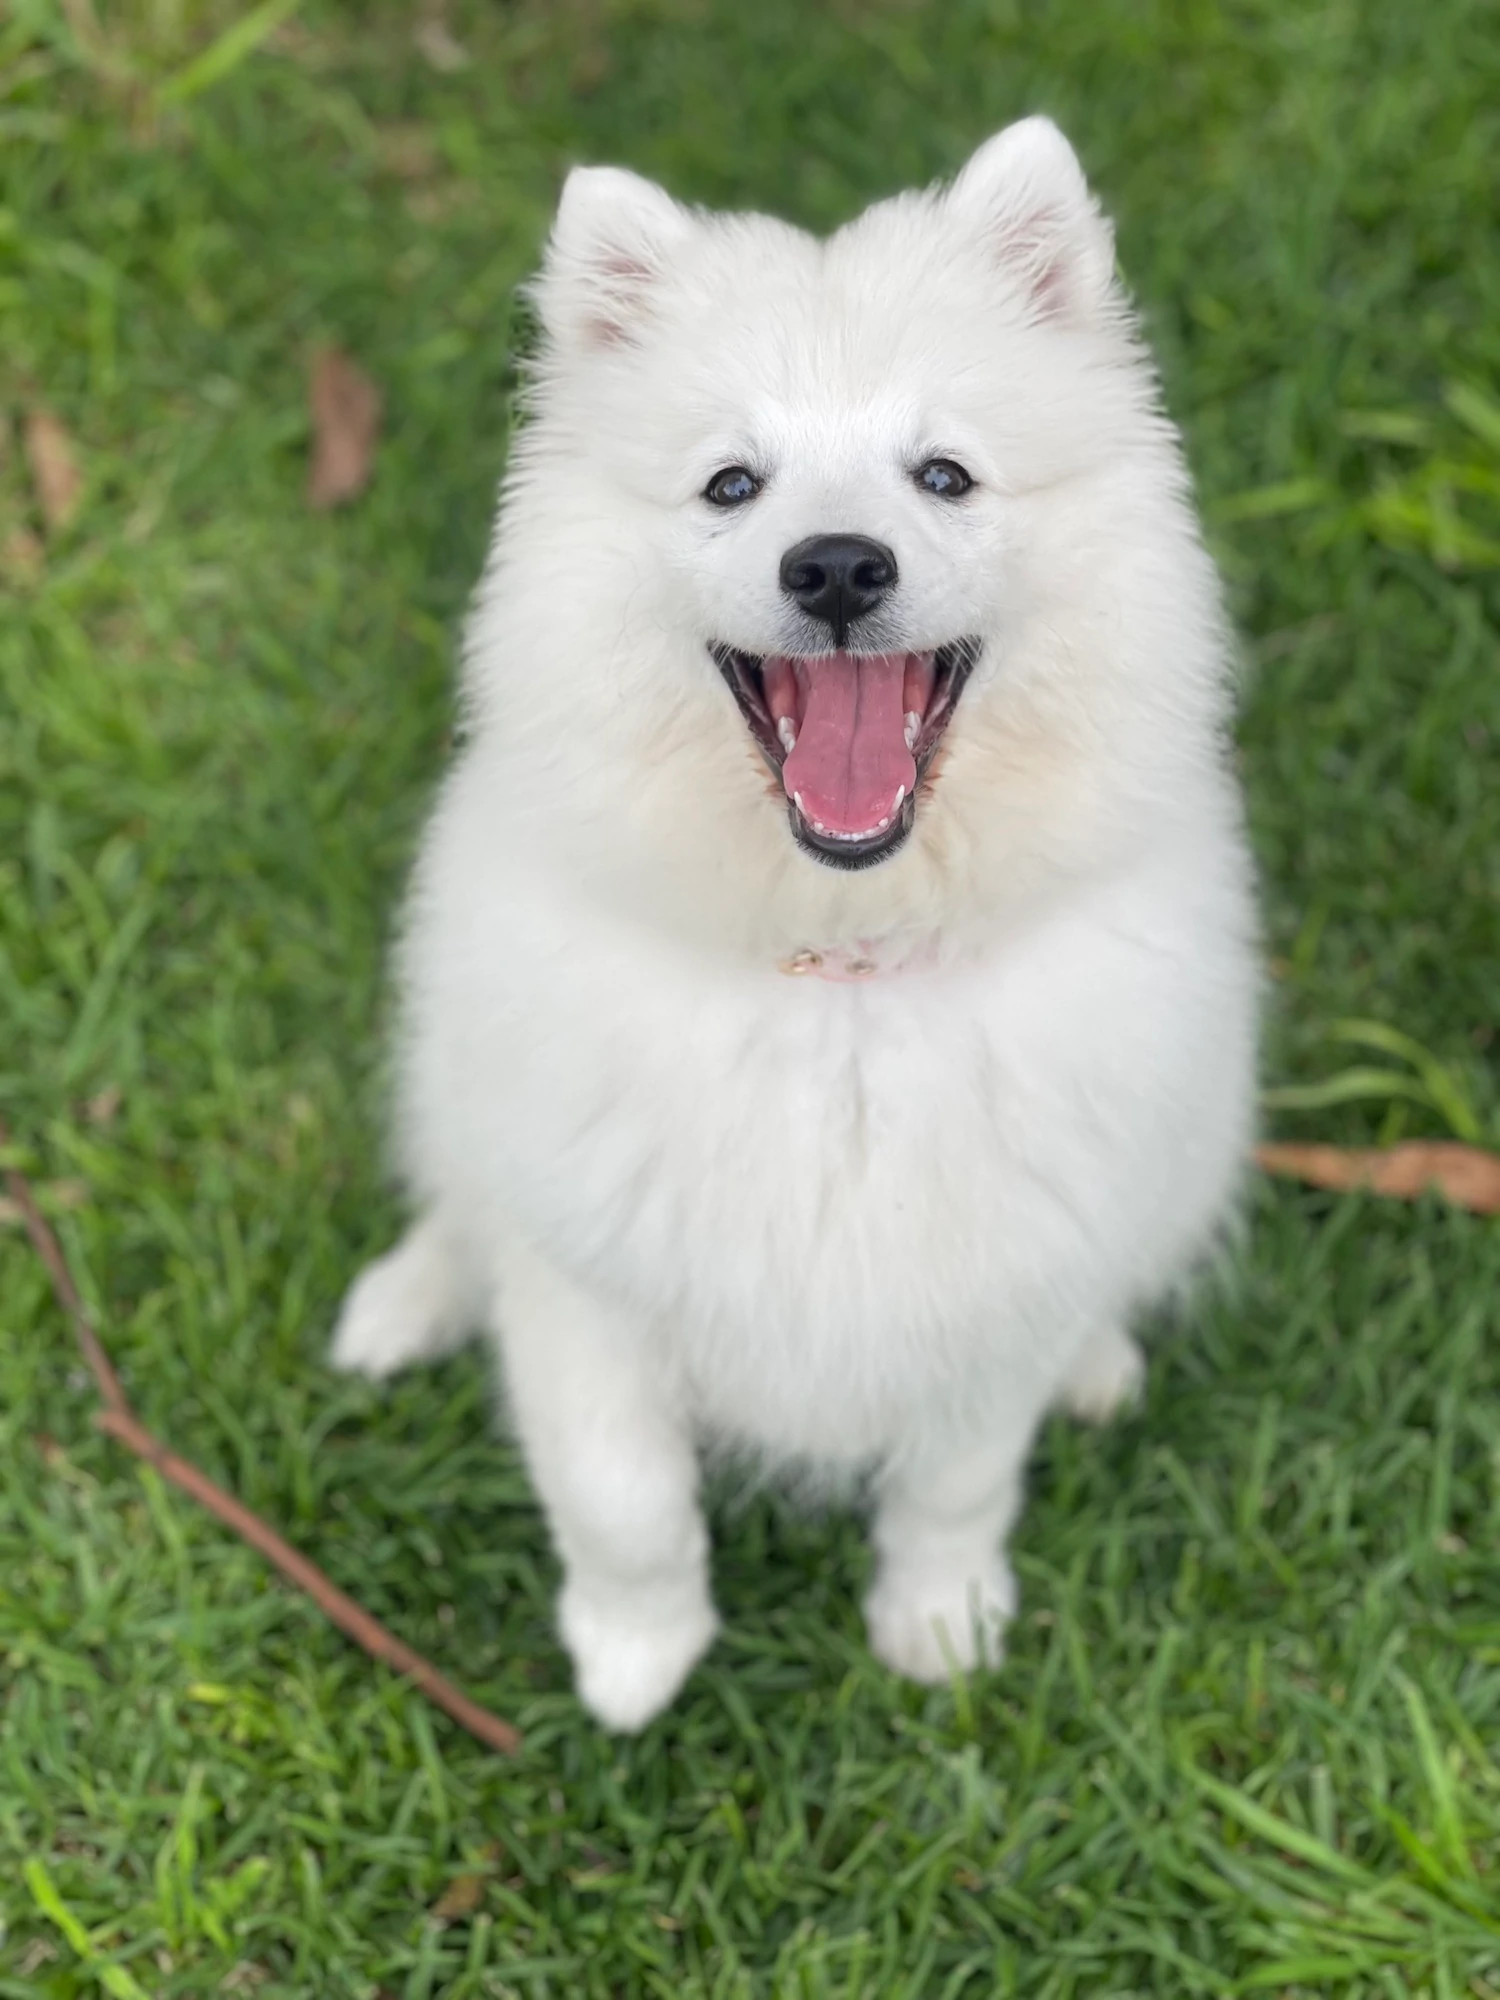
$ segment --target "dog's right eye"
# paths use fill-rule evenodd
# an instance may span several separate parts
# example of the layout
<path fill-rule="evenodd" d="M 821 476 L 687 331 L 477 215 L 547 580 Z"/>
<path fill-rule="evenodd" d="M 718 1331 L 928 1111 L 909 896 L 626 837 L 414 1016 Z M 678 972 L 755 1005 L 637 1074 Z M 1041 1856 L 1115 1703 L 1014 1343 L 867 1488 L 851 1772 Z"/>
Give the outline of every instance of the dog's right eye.
<path fill-rule="evenodd" d="M 761 481 L 743 466 L 731 466 L 715 474 L 704 490 L 704 497 L 716 506 L 729 507 L 741 505 L 755 496 L 761 490 Z"/>
<path fill-rule="evenodd" d="M 952 459 L 934 457 L 921 465 L 913 476 L 922 488 L 933 495 L 950 500 L 960 498 L 972 488 L 974 481 L 965 468 Z"/>

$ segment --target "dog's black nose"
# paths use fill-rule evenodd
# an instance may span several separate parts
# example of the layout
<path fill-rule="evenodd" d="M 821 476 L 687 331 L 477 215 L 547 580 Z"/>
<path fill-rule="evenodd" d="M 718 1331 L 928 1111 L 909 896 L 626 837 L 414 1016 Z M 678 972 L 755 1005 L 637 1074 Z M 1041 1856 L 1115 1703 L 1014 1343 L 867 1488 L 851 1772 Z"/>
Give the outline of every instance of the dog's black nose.
<path fill-rule="evenodd" d="M 851 623 L 874 608 L 897 582 L 897 566 L 893 551 L 873 539 L 860 535 L 826 534 L 806 538 L 785 552 L 780 565 L 780 585 L 810 616 L 830 625 L 836 645 L 843 647 Z"/>

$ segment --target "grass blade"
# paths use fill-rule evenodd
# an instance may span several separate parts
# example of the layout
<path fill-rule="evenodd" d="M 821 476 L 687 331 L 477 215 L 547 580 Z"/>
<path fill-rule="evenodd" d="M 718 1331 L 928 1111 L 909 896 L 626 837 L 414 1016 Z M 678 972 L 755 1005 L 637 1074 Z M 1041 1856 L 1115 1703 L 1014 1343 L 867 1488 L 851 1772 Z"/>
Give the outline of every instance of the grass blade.
<path fill-rule="evenodd" d="M 301 0 L 264 0 L 222 33 L 213 43 L 160 85 L 155 95 L 159 106 L 182 104 L 224 80 L 253 52 L 279 24 L 291 16 L 301 4 Z"/>

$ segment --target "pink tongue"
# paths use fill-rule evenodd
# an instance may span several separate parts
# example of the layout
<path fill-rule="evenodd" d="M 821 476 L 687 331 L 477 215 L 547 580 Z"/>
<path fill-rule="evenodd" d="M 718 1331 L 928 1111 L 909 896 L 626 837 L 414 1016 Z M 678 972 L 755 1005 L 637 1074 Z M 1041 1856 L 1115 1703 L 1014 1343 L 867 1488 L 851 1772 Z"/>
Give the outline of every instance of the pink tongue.
<path fill-rule="evenodd" d="M 794 663 L 803 706 L 795 746 L 784 762 L 782 775 L 787 796 L 799 797 L 803 816 L 831 833 L 851 835 L 873 831 L 897 810 L 898 794 L 909 794 L 917 781 L 914 760 L 906 744 L 903 691 L 906 655 L 855 657 L 840 653 Z"/>

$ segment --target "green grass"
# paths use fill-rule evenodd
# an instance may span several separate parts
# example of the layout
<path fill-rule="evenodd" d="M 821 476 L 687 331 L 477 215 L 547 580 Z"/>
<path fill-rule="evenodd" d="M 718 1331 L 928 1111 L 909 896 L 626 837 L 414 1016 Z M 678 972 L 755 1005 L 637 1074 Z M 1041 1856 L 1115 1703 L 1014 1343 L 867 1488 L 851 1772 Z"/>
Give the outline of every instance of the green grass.
<path fill-rule="evenodd" d="M 506 446 L 508 308 L 569 158 L 624 159 L 707 201 L 765 204 L 826 226 L 881 191 L 952 168 L 990 128 L 1031 107 L 1061 116 L 1111 204 L 1247 637 L 1243 747 L 1276 977 L 1267 1072 L 1283 1088 L 1373 1067 L 1422 1086 L 1275 1112 L 1284 1132 L 1349 1139 L 1467 1128 L 1500 1137 L 1492 1027 L 1500 977 L 1500 427 L 1500 17 L 1488 0 L 1101 0 L 1050 8 L 1020 0 L 572 0 L 450 9 L 467 67 L 437 68 L 413 47 L 414 11 L 312 1 L 259 45 L 214 38 L 257 10 L 183 0 L 15 0 L 0 15 L 0 399 L 12 419 L 43 397 L 80 441 L 85 505 L 41 562 L 19 446 L 0 463 L 0 1107 L 61 1228 L 143 1413 L 528 1736 L 517 1763 L 495 1759 L 348 1646 L 250 1554 L 91 1428 L 90 1395 L 40 1271 L 14 1228 L 0 1238 L 0 1996 L 879 1996 L 1500 1995 L 1500 1228 L 1427 1203 L 1413 1210 L 1263 1187 L 1227 1281 L 1162 1333 L 1144 1410 L 1103 1438 L 1049 1429 L 1017 1547 L 1025 1601 L 1002 1672 L 935 1695 L 894 1683 L 862 1649 L 858 1528 L 763 1499 L 719 1510 L 719 1582 L 728 1631 L 677 1706 L 635 1743 L 607 1740 L 578 1711 L 548 1619 L 553 1568 L 524 1478 L 490 1433 L 481 1367 L 470 1357 L 376 1396 L 326 1375 L 319 1356 L 340 1288 L 398 1223 L 379 1171 L 383 937 L 447 732 L 450 652 Z M 343 340 L 384 385 L 389 422 L 375 486 L 337 517 L 305 514 L 304 362 L 322 338 Z M 428 1912 L 455 1877 L 482 1873 L 478 1907 L 446 1925 Z M 1353 1018 L 1414 1038 L 1372 1051 L 1333 1032 Z"/>

